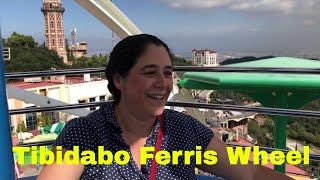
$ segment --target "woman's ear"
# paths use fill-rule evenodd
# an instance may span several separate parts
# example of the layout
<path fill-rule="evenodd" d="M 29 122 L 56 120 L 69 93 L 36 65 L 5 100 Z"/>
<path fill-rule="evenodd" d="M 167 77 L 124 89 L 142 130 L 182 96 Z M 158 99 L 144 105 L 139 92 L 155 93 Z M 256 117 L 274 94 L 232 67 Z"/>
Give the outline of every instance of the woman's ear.
<path fill-rule="evenodd" d="M 122 81 L 122 77 L 118 74 L 116 74 L 115 76 L 114 74 L 113 81 L 113 82 L 116 88 L 120 90 L 121 88 Z"/>

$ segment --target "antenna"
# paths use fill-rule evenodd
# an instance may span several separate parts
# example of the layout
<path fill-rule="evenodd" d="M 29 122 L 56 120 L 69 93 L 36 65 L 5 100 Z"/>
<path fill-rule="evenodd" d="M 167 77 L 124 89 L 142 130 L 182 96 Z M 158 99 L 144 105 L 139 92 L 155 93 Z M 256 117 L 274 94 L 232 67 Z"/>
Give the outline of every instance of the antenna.
<path fill-rule="evenodd" d="M 76 28 L 74 28 L 71 33 L 71 46 L 74 46 L 76 43 Z"/>

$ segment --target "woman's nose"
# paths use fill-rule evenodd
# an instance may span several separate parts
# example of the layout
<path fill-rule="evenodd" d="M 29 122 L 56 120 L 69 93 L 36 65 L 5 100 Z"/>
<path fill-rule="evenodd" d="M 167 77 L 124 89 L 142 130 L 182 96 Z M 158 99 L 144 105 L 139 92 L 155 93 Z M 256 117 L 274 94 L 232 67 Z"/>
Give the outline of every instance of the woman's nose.
<path fill-rule="evenodd" d="M 164 75 L 163 74 L 159 74 L 157 77 L 156 83 L 157 87 L 162 87 L 166 86 L 166 79 Z"/>

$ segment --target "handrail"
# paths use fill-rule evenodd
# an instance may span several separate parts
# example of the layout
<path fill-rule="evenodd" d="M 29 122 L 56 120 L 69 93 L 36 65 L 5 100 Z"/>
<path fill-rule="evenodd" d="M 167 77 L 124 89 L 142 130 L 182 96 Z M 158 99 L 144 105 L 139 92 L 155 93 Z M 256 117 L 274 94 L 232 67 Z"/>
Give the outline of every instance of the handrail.
<path fill-rule="evenodd" d="M 236 72 L 240 73 L 244 72 L 251 73 L 281 73 L 304 74 L 320 74 L 320 68 L 270 68 L 242 67 L 209 67 L 187 66 L 174 66 L 173 69 L 175 71 L 182 71 L 205 72 Z M 54 75 L 69 75 L 73 74 L 94 73 L 100 73 L 105 72 L 105 68 L 103 67 L 99 67 L 101 68 L 94 68 L 74 69 L 58 70 L 36 71 L 24 72 L 6 73 L 5 76 L 6 79 L 11 79 L 27 77 L 47 76 Z"/>
<path fill-rule="evenodd" d="M 226 110 L 237 111 L 254 112 L 262 114 L 271 115 L 293 116 L 296 117 L 315 118 L 320 119 L 320 112 L 316 111 L 299 110 L 289 109 L 274 108 L 262 107 L 258 107 L 240 106 L 236 105 L 216 104 L 197 103 L 187 102 L 176 102 L 168 101 L 166 104 L 167 106 L 186 107 L 200 108 L 209 109 Z M 12 115 L 23 114 L 27 113 L 40 112 L 53 111 L 69 109 L 86 108 L 90 107 L 94 107 L 102 105 L 109 101 L 104 101 L 100 102 L 94 102 L 77 104 L 73 104 L 61 106 L 38 107 L 25 108 L 19 109 L 14 109 L 9 111 L 9 114 Z"/>
<path fill-rule="evenodd" d="M 195 103 L 185 102 L 167 102 L 167 106 L 191 107 L 200 108 L 213 109 L 224 110 L 239 111 L 254 112 L 262 114 L 273 115 L 291 116 L 311 118 L 316 118 L 320 119 L 320 112 L 303 110 L 283 109 L 276 108 L 256 107 L 240 106 L 236 105 L 216 104 Z M 320 69 L 316 68 L 256 68 L 248 67 L 240 68 L 220 67 L 216 68 L 208 67 L 203 67 L 175 66 L 173 70 L 178 71 L 211 72 L 236 72 L 269 73 L 277 73 L 310 74 L 320 74 Z M 55 75 L 69 75 L 73 74 L 94 73 L 101 73 L 105 71 L 105 68 L 88 68 L 84 69 L 55 70 L 43 71 L 25 72 L 13 73 L 9 73 L 5 74 L 5 79 L 10 79 L 28 77 L 46 76 Z M 72 104 L 64 106 L 36 107 L 37 108 L 18 109 L 10 110 L 9 113 L 11 115 L 29 113 L 34 112 L 55 111 L 67 109 L 71 109 L 93 107 L 102 105 L 107 102 L 92 102 L 90 103 Z M 22 143 L 17 146 L 22 146 L 51 145 L 55 142 L 53 141 L 49 141 L 47 142 Z M 260 150 L 264 150 L 270 153 L 275 150 L 280 150 L 286 154 L 289 151 L 287 150 L 272 148 L 260 147 Z M 320 161 L 320 155 L 314 154 L 309 154 L 309 159 L 311 160 Z M 235 147 L 246 147 L 242 145 L 229 144 L 230 146 Z"/>

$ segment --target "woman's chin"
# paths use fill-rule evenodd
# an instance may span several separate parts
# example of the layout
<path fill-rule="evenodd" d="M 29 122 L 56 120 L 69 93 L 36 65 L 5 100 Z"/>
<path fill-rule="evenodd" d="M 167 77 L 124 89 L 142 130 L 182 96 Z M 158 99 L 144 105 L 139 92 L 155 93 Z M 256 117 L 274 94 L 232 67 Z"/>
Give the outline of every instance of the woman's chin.
<path fill-rule="evenodd" d="M 164 107 L 158 107 L 160 108 L 155 108 L 153 111 L 153 115 L 156 116 L 160 116 L 163 112 L 164 111 Z"/>

